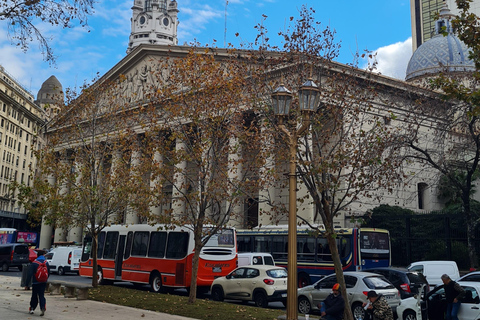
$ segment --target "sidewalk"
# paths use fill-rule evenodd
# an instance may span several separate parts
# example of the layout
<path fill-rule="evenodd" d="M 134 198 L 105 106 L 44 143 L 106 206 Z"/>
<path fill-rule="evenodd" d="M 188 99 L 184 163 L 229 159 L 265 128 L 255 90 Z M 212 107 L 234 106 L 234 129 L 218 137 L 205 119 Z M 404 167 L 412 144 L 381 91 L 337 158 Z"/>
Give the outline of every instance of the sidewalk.
<path fill-rule="evenodd" d="M 31 291 L 27 291 L 20 287 L 20 278 L 10 276 L 0 275 L 0 319 L 16 320 L 21 319 L 71 320 L 87 319 L 90 320 L 106 320 L 111 319 L 120 320 L 124 319 L 169 320 L 195 320 L 195 319 L 151 311 L 121 306 L 89 300 L 77 300 L 73 298 L 65 298 L 61 295 L 52 296 L 46 293 L 47 307 L 44 317 L 39 317 L 40 311 L 38 306 L 33 315 L 28 313 Z"/>

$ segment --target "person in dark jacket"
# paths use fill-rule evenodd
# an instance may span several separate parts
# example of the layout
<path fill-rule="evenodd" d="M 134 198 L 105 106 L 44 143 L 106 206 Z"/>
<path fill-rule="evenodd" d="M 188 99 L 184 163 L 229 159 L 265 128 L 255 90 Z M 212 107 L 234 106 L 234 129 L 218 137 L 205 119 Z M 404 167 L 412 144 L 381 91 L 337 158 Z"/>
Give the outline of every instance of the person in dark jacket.
<path fill-rule="evenodd" d="M 459 284 L 451 280 L 448 274 L 443 274 L 441 277 L 443 284 L 444 282 L 444 287 L 447 305 L 446 316 L 446 320 L 458 320 L 457 316 L 461 302 L 461 300 L 465 295 L 465 291 Z"/>
<path fill-rule="evenodd" d="M 337 282 L 332 288 L 332 292 L 324 301 L 319 304 L 321 315 L 323 317 L 327 320 L 342 320 L 345 306 L 345 302 L 340 292 L 340 286 Z"/>
<path fill-rule="evenodd" d="M 29 280 L 32 284 L 32 294 L 30 302 L 29 313 L 33 314 L 39 302 L 41 311 L 40 316 L 43 316 L 46 310 L 46 300 L 44 294 L 46 287 L 46 282 L 38 282 L 35 277 L 36 272 L 39 265 L 45 262 L 45 257 L 41 254 L 35 261 L 30 264 L 29 275 L 28 274 Z M 47 266 L 48 273 L 50 276 L 49 266 L 48 261 L 46 264 Z"/>

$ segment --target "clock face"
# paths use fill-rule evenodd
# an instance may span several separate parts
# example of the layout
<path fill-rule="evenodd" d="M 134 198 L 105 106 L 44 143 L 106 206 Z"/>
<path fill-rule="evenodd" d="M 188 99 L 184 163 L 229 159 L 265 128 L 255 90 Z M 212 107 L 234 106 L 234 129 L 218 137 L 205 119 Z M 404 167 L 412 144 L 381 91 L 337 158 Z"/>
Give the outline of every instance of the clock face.
<path fill-rule="evenodd" d="M 145 24 L 146 20 L 145 16 L 141 16 L 139 21 L 141 25 Z"/>
<path fill-rule="evenodd" d="M 163 24 L 166 26 L 170 25 L 169 24 L 169 19 L 168 18 L 164 18 L 163 20 Z"/>

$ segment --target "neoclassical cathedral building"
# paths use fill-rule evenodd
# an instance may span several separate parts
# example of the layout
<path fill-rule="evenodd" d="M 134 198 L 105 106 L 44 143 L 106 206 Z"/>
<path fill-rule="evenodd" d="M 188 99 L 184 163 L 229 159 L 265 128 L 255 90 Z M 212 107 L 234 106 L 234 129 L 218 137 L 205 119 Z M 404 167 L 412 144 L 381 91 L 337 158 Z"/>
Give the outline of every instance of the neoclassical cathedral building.
<path fill-rule="evenodd" d="M 144 88 L 152 85 L 155 80 L 151 76 L 151 70 L 155 69 L 157 61 L 173 58 L 181 58 L 186 56 L 191 48 L 187 46 L 179 46 L 177 38 L 178 15 L 177 2 L 168 0 L 135 0 L 132 8 L 131 31 L 126 56 L 102 77 L 98 82 L 123 80 L 121 88 L 122 94 L 139 103 L 146 99 Z M 445 6 L 441 13 L 441 19 L 437 22 L 436 35 L 421 45 L 414 53 L 408 66 L 406 80 L 403 81 L 376 74 L 369 73 L 368 78 L 380 89 L 383 101 L 375 99 L 370 102 L 381 113 L 387 115 L 393 112 L 394 106 L 386 104 L 384 101 L 405 101 L 406 97 L 419 96 L 429 97 L 430 101 L 441 101 L 441 95 L 421 86 L 425 79 L 433 76 L 446 68 L 453 73 L 467 73 L 474 70 L 474 63 L 469 60 L 467 47 L 457 38 L 449 27 L 452 16 Z M 418 211 L 427 211 L 440 209 L 445 205 L 437 197 L 437 185 L 438 178 L 435 172 L 413 162 L 408 164 L 410 175 L 407 183 L 398 186 L 397 190 L 377 190 L 382 200 L 359 199 L 351 204 L 349 208 L 334 218 L 335 225 L 345 227 L 352 226 L 351 217 L 363 215 L 366 211 L 382 204 L 396 205 Z M 267 214 L 262 214 L 271 210 L 272 202 L 259 202 L 253 205 L 246 201 L 244 205 L 240 205 L 235 209 L 238 215 L 228 223 L 236 227 L 242 228 L 251 226 L 272 224 Z M 83 232 L 81 226 L 65 230 L 43 222 L 40 235 L 40 248 L 49 248 L 53 242 L 72 241 L 81 243 Z M 288 207 L 288 189 L 286 185 L 274 184 L 265 190 L 258 190 L 257 198 L 261 198 L 263 193 L 268 194 L 271 199 Z M 309 223 L 318 224 L 323 223 L 316 214 L 316 209 L 313 201 L 298 201 L 297 206 L 299 215 Z M 175 214 L 181 213 L 182 207 L 175 204 L 172 197 L 172 203 L 165 208 L 159 207 L 151 208 L 159 212 L 171 210 Z M 146 222 L 129 212 L 122 222 L 130 224 Z M 304 185 L 298 182 L 298 198 L 303 198 L 307 191 Z M 334 63 L 334 72 L 345 72 L 347 67 L 339 63 Z M 215 49 L 218 56 L 227 56 L 227 49 Z M 359 79 L 366 76 L 362 69 L 353 75 Z M 450 31 L 447 37 L 440 34 L 443 25 Z M 275 221 L 280 224 L 286 224 L 287 217 Z M 426 140 L 432 139 L 425 130 Z M 136 160 L 132 154 L 132 166 Z M 56 110 L 48 110 L 53 115 Z"/>

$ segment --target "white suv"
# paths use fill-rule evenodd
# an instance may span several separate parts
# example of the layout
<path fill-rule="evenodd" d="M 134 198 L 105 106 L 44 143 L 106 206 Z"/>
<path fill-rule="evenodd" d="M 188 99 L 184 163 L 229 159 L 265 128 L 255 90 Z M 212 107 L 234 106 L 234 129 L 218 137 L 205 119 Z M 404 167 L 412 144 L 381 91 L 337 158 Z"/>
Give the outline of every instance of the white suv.
<path fill-rule="evenodd" d="M 211 287 L 211 296 L 214 301 L 222 301 L 226 299 L 249 301 L 254 301 L 257 307 L 267 307 L 268 302 L 279 301 L 286 303 L 287 291 L 287 272 L 285 268 L 266 265 L 257 265 L 251 266 L 239 267 L 226 276 L 215 279 Z"/>

